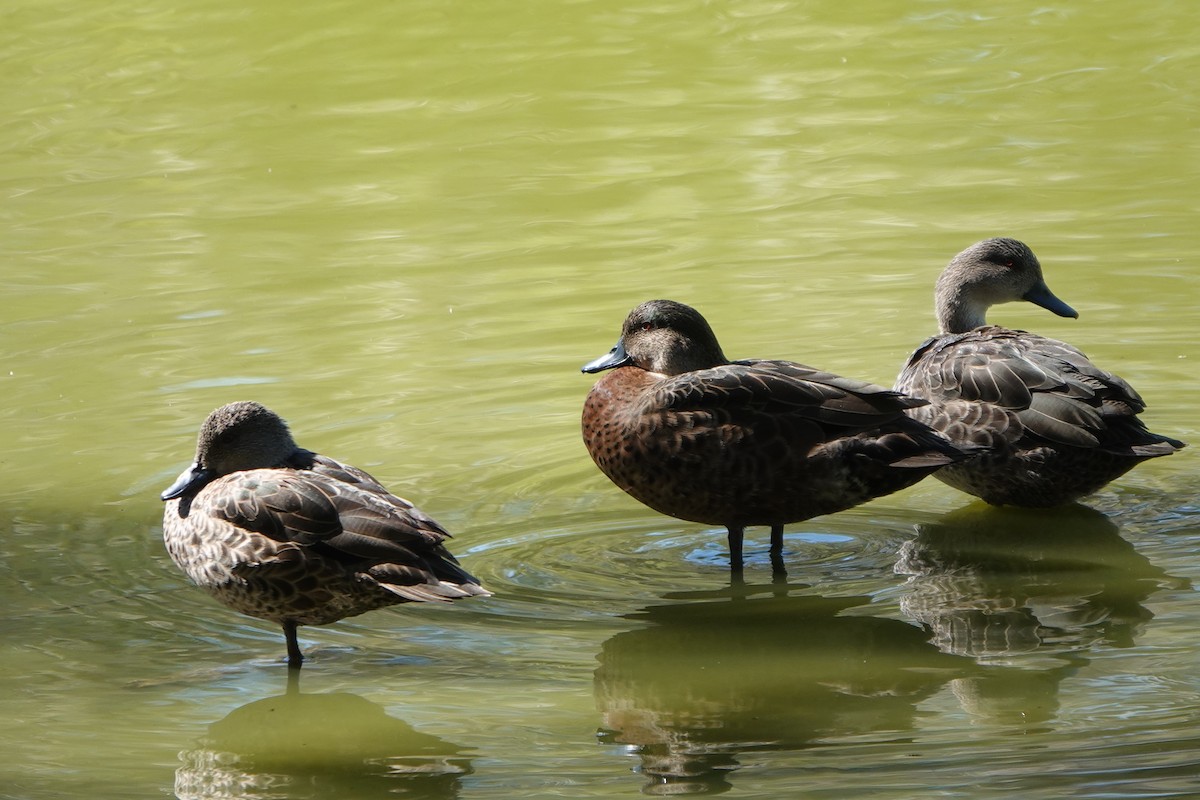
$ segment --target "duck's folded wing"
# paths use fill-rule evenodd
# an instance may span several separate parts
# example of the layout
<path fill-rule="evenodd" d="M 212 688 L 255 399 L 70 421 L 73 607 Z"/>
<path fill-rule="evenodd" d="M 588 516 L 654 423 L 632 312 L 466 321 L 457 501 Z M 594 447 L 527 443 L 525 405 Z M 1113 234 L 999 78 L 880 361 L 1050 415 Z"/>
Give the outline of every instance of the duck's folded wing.
<path fill-rule="evenodd" d="M 445 601 L 467 596 L 488 594 L 441 543 L 449 536 L 443 528 L 406 500 L 373 488 L 380 486 L 364 473 L 369 484 L 335 478 L 336 468 L 322 470 L 255 470 L 227 476 L 222 491 L 213 493 L 216 501 L 207 505 L 206 512 L 233 525 L 300 548 L 281 551 L 279 558 L 316 557 L 338 561 L 398 596 L 415 601 Z"/>
<path fill-rule="evenodd" d="M 341 505 L 359 505 L 372 508 L 368 516 L 382 515 L 385 519 L 393 516 L 405 520 L 409 526 L 422 532 L 436 534 L 447 539 L 451 535 L 438 523 L 410 502 L 391 493 L 371 475 L 356 467 L 344 464 L 324 456 L 316 456 L 313 468 L 314 473 L 331 479 L 343 487 L 345 498 L 350 501 Z M 361 501 L 362 495 L 348 490 L 352 488 L 374 496 L 371 502 Z"/>
<path fill-rule="evenodd" d="M 490 594 L 480 586 L 478 580 L 463 569 L 442 543 L 450 536 L 443 528 L 409 502 L 393 495 L 370 493 L 365 498 L 343 489 L 333 500 L 341 513 L 342 532 L 326 540 L 323 545 L 338 552 L 361 560 L 359 569 L 387 590 L 406 599 L 421 602 L 448 601 L 464 597 Z"/>
<path fill-rule="evenodd" d="M 1141 397 L 1121 378 L 1096 367 L 1081 351 L 1066 343 L 1021 331 L 992 327 L 929 341 L 915 352 L 897 382 L 897 386 L 931 400 L 935 407 L 918 415 L 953 438 L 955 429 L 985 433 L 1013 441 L 1025 431 L 1047 442 L 1084 447 L 1096 447 L 1112 437 L 1105 433 L 1119 417 L 1140 428 L 1134 417 L 1145 408 Z M 982 414 L 988 419 L 969 419 Z"/>
<path fill-rule="evenodd" d="M 1145 402 L 1131 385 L 1119 376 L 1099 368 L 1079 350 L 1068 344 L 1056 340 L 1039 337 L 1038 353 L 1043 364 L 1053 364 L 1057 375 L 1068 387 L 1069 396 L 1090 399 L 1094 397 L 1104 416 L 1133 416 L 1145 411 Z"/>
<path fill-rule="evenodd" d="M 1027 408 L 1035 392 L 1068 391 L 1067 383 L 1058 375 L 1055 363 L 1044 363 L 1030 356 L 1029 348 L 1019 340 L 1003 336 L 977 336 L 973 333 L 964 336 L 946 337 L 950 340 L 920 349 L 910 361 L 897 384 L 935 402 L 957 399 L 995 404 L 1007 409 L 1016 410 Z"/>
<path fill-rule="evenodd" d="M 407 501 L 389 494 L 368 490 L 314 471 L 253 470 L 226 476 L 221 492 L 212 493 L 217 500 L 209 506 L 209 513 L 247 530 L 255 531 L 278 541 L 308 546 L 322 543 L 349 555 L 376 560 L 412 557 L 412 553 L 438 546 L 448 535 L 439 525 Z"/>
<path fill-rule="evenodd" d="M 305 473 L 295 473 L 279 470 L 250 470 L 225 476 L 204 495 L 206 512 L 239 528 L 261 534 L 277 541 L 309 545 L 326 540 L 341 533 L 343 528 L 338 510 L 325 490 Z"/>
<path fill-rule="evenodd" d="M 880 386 L 835 375 L 792 362 L 763 360 L 739 362 L 680 375 L 663 382 L 658 389 L 656 400 L 662 407 L 683 411 L 691 408 L 737 410 L 806 419 L 820 424 L 848 428 L 868 428 L 899 418 L 905 409 L 920 406 L 926 402 Z"/>
<path fill-rule="evenodd" d="M 1018 412 L 1018 417 L 1027 430 L 1049 441 L 1081 447 L 1096 447 L 1100 441 L 1098 435 L 1105 427 L 1099 412 L 1088 404 L 1058 393 L 1038 393 L 1032 397 L 1029 408 Z"/>

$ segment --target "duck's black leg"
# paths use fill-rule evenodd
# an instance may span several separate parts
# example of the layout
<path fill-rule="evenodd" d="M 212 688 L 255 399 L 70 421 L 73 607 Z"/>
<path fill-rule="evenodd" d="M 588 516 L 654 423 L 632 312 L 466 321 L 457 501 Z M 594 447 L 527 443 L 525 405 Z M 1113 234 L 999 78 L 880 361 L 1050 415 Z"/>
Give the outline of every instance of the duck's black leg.
<path fill-rule="evenodd" d="M 770 554 L 773 559 L 782 558 L 784 525 L 772 525 L 770 535 Z"/>
<path fill-rule="evenodd" d="M 297 624 L 291 620 L 285 620 L 282 625 L 286 640 L 288 657 L 288 664 L 289 670 L 298 670 L 302 667 L 303 657 L 297 639 Z"/>
<path fill-rule="evenodd" d="M 786 571 L 783 556 L 783 541 L 784 525 L 775 525 L 771 527 L 770 542 L 770 560 L 773 572 L 773 577 L 786 579 Z"/>
<path fill-rule="evenodd" d="M 743 567 L 743 545 L 744 529 L 741 527 L 728 526 L 728 537 L 730 564 L 731 570 L 735 572 L 741 572 Z"/>

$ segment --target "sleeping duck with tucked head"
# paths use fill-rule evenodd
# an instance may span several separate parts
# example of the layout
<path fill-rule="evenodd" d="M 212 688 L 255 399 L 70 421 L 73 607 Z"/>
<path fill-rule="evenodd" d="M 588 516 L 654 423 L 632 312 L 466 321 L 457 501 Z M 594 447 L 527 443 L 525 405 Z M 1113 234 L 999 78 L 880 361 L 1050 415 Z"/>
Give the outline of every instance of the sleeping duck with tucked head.
<path fill-rule="evenodd" d="M 365 471 L 297 446 L 284 420 L 257 402 L 239 401 L 213 410 L 200 429 L 195 461 L 164 493 L 163 539 L 171 559 L 195 583 L 233 610 L 280 624 L 285 635 L 289 668 L 300 669 L 303 659 L 296 635 L 298 625 L 322 625 L 401 602 L 440 603 L 489 594 L 458 562 L 444 544 L 450 533 L 410 502 L 394 495 Z"/>
<path fill-rule="evenodd" d="M 937 479 L 995 505 L 1050 507 L 1071 503 L 1096 491 L 1145 460 L 1171 454 L 1186 446 L 1181 441 L 1149 431 L 1138 415 L 1146 408 L 1143 399 L 1125 380 L 1096 366 L 1080 350 L 1067 343 L 1028 332 L 987 324 L 985 316 L 990 306 L 1013 301 L 1028 301 L 1063 317 L 1077 318 L 1077 312 L 1051 292 L 1044 280 L 1040 263 L 1028 246 L 1012 238 L 993 238 L 979 242 L 955 256 L 937 280 L 934 298 L 940 333 L 922 343 L 906 362 L 893 388 L 930 401 L 907 412 L 960 444 L 985 447 L 984 455 L 937 471 Z"/>

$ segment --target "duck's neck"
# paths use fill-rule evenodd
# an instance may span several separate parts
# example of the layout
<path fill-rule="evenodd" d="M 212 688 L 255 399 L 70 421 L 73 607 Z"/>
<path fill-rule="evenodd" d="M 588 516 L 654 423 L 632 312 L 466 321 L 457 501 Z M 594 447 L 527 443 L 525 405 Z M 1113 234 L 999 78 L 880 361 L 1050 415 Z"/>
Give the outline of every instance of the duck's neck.
<path fill-rule="evenodd" d="M 963 333 L 985 325 L 988 304 L 980 303 L 977 298 L 973 298 L 967 287 L 947 281 L 939 281 L 935 293 L 935 306 L 940 332 L 944 334 Z"/>
<path fill-rule="evenodd" d="M 963 333 L 986 325 L 985 315 L 981 311 L 967 307 L 958 307 L 939 310 L 938 319 L 941 334 L 952 334 Z"/>
<path fill-rule="evenodd" d="M 651 348 L 651 355 L 644 366 L 651 371 L 668 375 L 676 375 L 711 368 L 729 363 L 714 336 L 703 339 L 679 335 L 676 331 L 661 330 L 656 332 L 661 343 L 659 347 Z"/>
<path fill-rule="evenodd" d="M 674 351 L 652 360 L 649 366 L 649 370 L 668 375 L 677 375 L 689 372 L 712 368 L 730 363 L 719 349 L 714 353 L 706 348 L 691 348 Z"/>

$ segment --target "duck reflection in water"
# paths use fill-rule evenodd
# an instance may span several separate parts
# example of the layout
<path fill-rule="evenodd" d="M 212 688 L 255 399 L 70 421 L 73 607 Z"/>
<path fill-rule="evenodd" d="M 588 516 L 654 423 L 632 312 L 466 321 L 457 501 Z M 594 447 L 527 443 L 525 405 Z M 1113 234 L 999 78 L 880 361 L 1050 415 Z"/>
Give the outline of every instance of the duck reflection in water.
<path fill-rule="evenodd" d="M 1117 525 L 1101 512 L 1078 504 L 1050 511 L 992 507 L 976 503 L 949 513 L 937 522 L 918 526 L 918 536 L 902 545 L 894 571 L 908 577 L 906 594 L 900 599 L 903 612 L 932 631 L 934 645 L 947 654 L 970 658 L 985 666 L 1006 666 L 1010 669 L 989 669 L 952 686 L 967 710 L 1031 722 L 1048 719 L 1056 712 L 1058 683 L 1087 661 L 1087 653 L 1102 647 L 1129 647 L 1152 615 L 1143 602 L 1160 587 L 1175 582 L 1120 537 Z"/>
<path fill-rule="evenodd" d="M 459 746 L 416 730 L 401 720 L 388 715 L 381 706 L 351 693 L 301 694 L 295 681 L 290 679 L 288 693 L 248 703 L 211 725 L 196 747 L 180 754 L 183 763 L 175 773 L 175 794 L 180 800 L 295 797 L 314 798 L 418 797 L 427 800 L 450 800 L 460 795 L 462 775 L 472 772 L 470 762 Z"/>
<path fill-rule="evenodd" d="M 801 587 L 736 585 L 720 592 L 666 595 L 667 604 L 651 606 L 629 617 L 649 625 L 620 633 L 603 643 L 595 676 L 595 695 L 602 719 L 601 741 L 631 747 L 640 758 L 646 794 L 720 793 L 731 788 L 731 775 L 745 753 L 805 748 L 840 736 L 874 736 L 883 742 L 904 736 L 913 728 L 917 704 L 953 679 L 976 671 L 974 661 L 941 652 L 929 643 L 927 632 L 906 622 L 845 613 L 866 603 L 868 598 L 788 595 Z"/>

